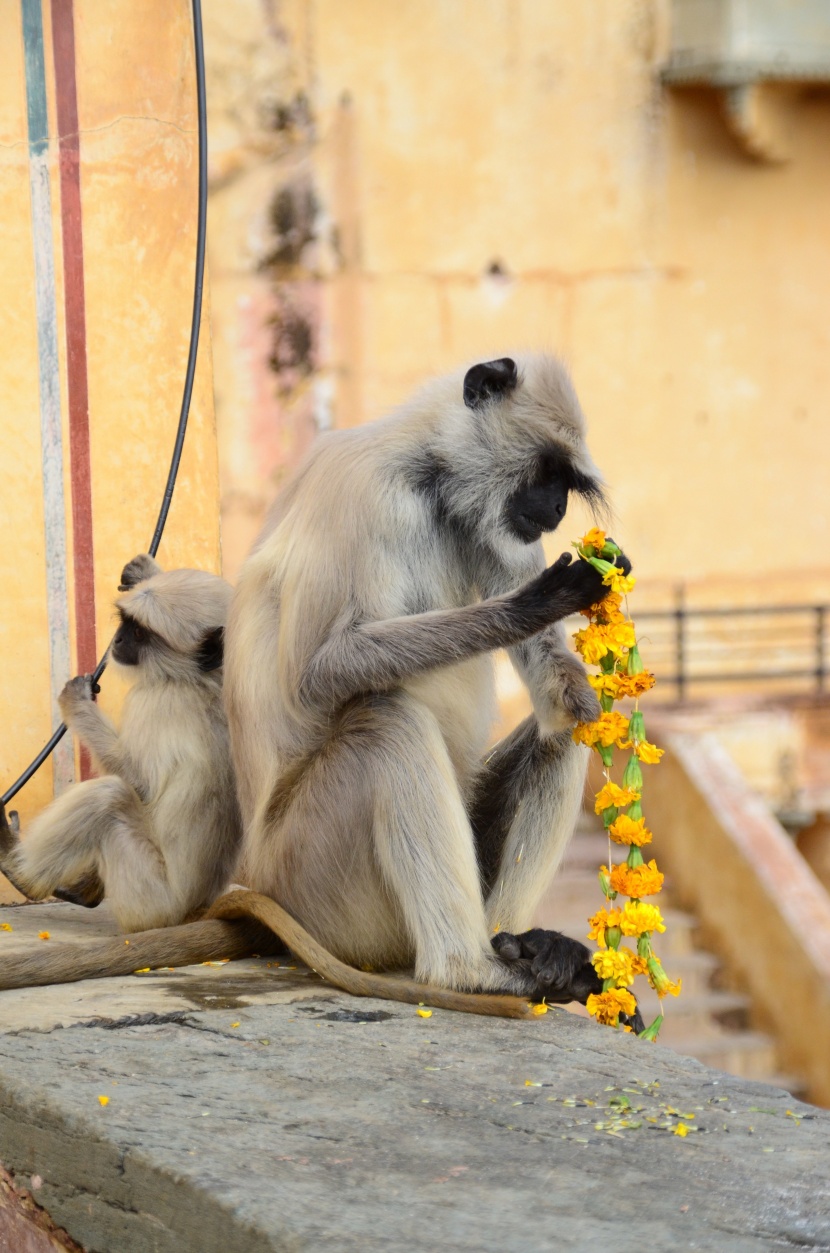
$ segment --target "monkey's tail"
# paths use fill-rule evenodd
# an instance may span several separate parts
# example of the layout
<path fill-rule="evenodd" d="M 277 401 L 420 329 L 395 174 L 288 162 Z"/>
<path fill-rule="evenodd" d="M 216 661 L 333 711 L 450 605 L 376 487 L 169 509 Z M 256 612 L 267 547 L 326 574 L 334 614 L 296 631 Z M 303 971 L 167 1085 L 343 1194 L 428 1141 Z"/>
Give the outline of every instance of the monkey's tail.
<path fill-rule="evenodd" d="M 355 996 L 366 996 L 464 1012 L 503 1017 L 530 1018 L 538 1016 L 539 1011 L 526 999 L 510 995 L 464 992 L 423 984 L 405 976 L 361 971 L 335 958 L 312 937 L 292 916 L 271 898 L 248 890 L 227 893 L 212 905 L 207 916 L 211 918 L 238 919 L 243 917 L 255 919 L 283 941 L 297 957 L 328 982 Z"/>
<path fill-rule="evenodd" d="M 462 992 L 423 984 L 405 976 L 360 971 L 334 958 L 286 911 L 269 897 L 247 890 L 237 890 L 218 898 L 203 919 L 177 926 L 150 930 L 87 944 L 61 944 L 8 958 L 0 968 L 0 991 L 129 974 L 147 967 L 178 966 L 225 958 L 243 958 L 255 953 L 266 955 L 282 950 L 281 942 L 327 982 L 351 994 L 499 1017 L 532 1018 L 540 1013 L 528 1000 L 510 995 Z"/>

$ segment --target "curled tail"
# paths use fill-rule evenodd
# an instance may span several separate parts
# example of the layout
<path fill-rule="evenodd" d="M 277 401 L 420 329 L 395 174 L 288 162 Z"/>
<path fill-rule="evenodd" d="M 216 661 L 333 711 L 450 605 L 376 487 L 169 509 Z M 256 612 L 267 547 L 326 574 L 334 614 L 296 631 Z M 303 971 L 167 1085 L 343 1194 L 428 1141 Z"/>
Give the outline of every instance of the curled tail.
<path fill-rule="evenodd" d="M 272 954 L 286 947 L 330 984 L 356 996 L 366 996 L 490 1016 L 532 1018 L 538 1013 L 527 999 L 508 995 L 464 992 L 423 984 L 403 975 L 365 972 L 343 963 L 321 946 L 294 918 L 271 898 L 246 890 L 237 890 L 220 897 L 201 920 L 173 927 L 155 929 L 88 944 L 62 944 L 9 958 L 0 969 L 0 990 L 38 986 L 128 974 L 145 967 L 180 966 L 208 960 Z"/>

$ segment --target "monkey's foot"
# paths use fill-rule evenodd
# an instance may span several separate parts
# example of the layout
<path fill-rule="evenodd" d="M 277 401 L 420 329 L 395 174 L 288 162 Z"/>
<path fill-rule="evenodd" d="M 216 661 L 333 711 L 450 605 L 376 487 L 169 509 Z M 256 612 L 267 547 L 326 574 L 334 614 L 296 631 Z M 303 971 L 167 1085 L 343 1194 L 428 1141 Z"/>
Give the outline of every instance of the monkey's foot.
<path fill-rule="evenodd" d="M 534 994 L 549 1001 L 564 1002 L 575 1000 L 584 1004 L 590 994 L 601 992 L 602 984 L 590 961 L 590 952 L 585 945 L 558 932 L 536 928 L 516 936 L 502 931 L 493 937 L 492 945 L 501 958 L 508 963 L 521 962 L 527 966 L 536 984 Z"/>
<path fill-rule="evenodd" d="M 104 887 L 100 879 L 95 871 L 91 871 L 70 888 L 56 887 L 51 895 L 61 900 L 87 908 L 95 908 L 104 900 Z"/>

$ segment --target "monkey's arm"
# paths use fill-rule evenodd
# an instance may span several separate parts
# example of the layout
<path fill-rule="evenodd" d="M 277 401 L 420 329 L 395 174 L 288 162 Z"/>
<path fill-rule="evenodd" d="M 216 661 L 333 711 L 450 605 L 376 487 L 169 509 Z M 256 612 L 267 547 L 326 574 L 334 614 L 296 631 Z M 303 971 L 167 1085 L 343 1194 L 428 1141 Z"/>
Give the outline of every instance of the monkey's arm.
<path fill-rule="evenodd" d="M 93 691 L 91 675 L 77 677 L 66 684 L 59 698 L 60 709 L 67 726 L 89 751 L 103 773 L 117 775 L 133 786 L 140 796 L 144 797 L 143 781 L 130 757 L 123 749 L 116 728 L 92 700 Z"/>
<path fill-rule="evenodd" d="M 585 669 L 578 657 L 568 647 L 565 629 L 561 623 L 556 623 L 517 645 L 509 650 L 511 661 L 528 689 L 541 734 L 545 736 L 553 735 L 572 726 L 576 722 L 593 722 L 600 714 L 599 701 L 587 681 Z"/>
<path fill-rule="evenodd" d="M 601 576 L 585 562 L 572 563 L 569 554 L 563 554 L 559 560 L 517 591 L 457 609 L 437 611 L 351 626 L 329 637 L 313 657 L 301 679 L 300 696 L 309 703 L 335 707 L 360 692 L 388 690 L 406 678 L 434 668 L 454 664 L 478 654 L 518 644 L 546 626 L 601 599 L 603 592 Z"/>

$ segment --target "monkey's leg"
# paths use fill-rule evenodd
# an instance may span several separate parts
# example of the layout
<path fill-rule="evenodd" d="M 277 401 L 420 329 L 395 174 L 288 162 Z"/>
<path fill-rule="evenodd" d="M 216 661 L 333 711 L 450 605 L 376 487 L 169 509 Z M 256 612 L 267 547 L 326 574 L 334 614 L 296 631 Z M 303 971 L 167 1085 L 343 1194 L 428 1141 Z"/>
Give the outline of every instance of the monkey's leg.
<path fill-rule="evenodd" d="M 13 846 L 6 840 L 7 850 L 0 852 L 0 868 L 29 899 L 45 899 L 61 886 L 70 887 L 95 879 L 101 837 L 112 819 L 114 808 L 126 786 L 121 780 L 108 776 L 75 785 L 62 794 L 33 821 L 23 842 L 16 838 Z"/>
<path fill-rule="evenodd" d="M 60 889 L 72 899 L 74 885 L 93 885 L 100 880 L 120 927 L 126 930 L 166 925 L 182 920 L 183 910 L 177 894 L 171 885 L 164 860 L 150 834 L 146 812 L 133 788 L 113 775 L 74 785 L 35 819 L 25 840 L 11 853 L 10 868 L 16 886 L 32 899 L 43 899 Z"/>
<path fill-rule="evenodd" d="M 399 692 L 358 702 L 342 717 L 324 751 L 320 753 L 277 816 L 279 796 L 272 797 L 271 812 L 277 821 L 246 852 L 246 883 L 276 898 L 335 956 L 354 965 L 388 969 L 414 965 L 417 980 L 447 988 L 531 994 L 537 985 L 529 974 L 529 962 L 507 965 L 499 960 L 490 946 L 470 825 L 442 735 L 432 712 L 412 697 Z"/>
<path fill-rule="evenodd" d="M 583 1000 L 590 992 L 599 990 L 599 983 L 589 965 L 586 945 L 555 932 L 527 931 L 540 898 L 559 863 L 575 825 L 581 801 L 587 754 L 573 742 L 569 731 L 541 736 L 536 718 L 531 716 L 494 749 L 477 778 L 470 813 L 487 894 L 487 920 L 496 937 L 493 945 L 504 959 L 531 959 L 531 968 L 554 997 Z"/>

